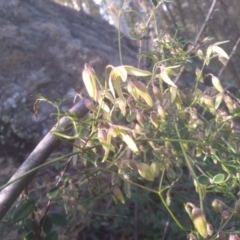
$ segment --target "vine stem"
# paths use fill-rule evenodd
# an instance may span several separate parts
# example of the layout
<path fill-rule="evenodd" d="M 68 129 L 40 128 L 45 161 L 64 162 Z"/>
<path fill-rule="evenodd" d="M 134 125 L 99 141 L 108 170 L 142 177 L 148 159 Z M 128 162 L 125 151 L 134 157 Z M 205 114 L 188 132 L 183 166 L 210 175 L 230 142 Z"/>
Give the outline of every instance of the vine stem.
<path fill-rule="evenodd" d="M 185 161 L 190 172 L 197 185 L 198 189 L 200 205 L 200 208 L 203 212 L 203 198 L 201 188 L 197 178 L 197 176 L 193 168 L 192 164 L 187 155 L 184 147 L 182 143 L 183 142 L 179 142 L 179 143 L 181 147 L 181 149 L 185 159 Z M 177 125 L 176 122 L 174 124 L 177 135 L 180 140 L 181 138 L 180 133 Z"/>
<path fill-rule="evenodd" d="M 184 228 L 172 212 L 170 208 L 168 206 L 163 196 L 162 197 L 162 193 L 165 189 L 164 190 L 160 190 L 162 185 L 163 179 L 164 173 L 165 175 L 165 170 L 163 170 L 160 181 L 159 186 L 159 190 L 158 194 L 164 206 L 172 218 L 178 226 L 180 229 L 184 230 Z"/>

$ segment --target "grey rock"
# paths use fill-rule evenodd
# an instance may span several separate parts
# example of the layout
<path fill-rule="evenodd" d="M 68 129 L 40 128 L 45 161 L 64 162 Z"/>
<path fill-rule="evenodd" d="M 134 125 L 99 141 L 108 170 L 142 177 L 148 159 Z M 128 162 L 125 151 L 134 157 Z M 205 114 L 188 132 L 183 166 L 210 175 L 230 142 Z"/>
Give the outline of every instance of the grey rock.
<path fill-rule="evenodd" d="M 49 0 L 12 0 L 6 1 L 0 0 L 0 103 L 0 156 L 7 155 L 12 155 L 17 156 L 25 152 L 29 152 L 55 122 L 55 118 L 50 116 L 51 112 L 56 112 L 52 106 L 45 103 L 39 105 L 39 119 L 34 118 L 33 105 L 37 95 L 41 95 L 56 103 L 61 99 L 70 98 L 61 105 L 63 110 L 65 110 L 72 106 L 72 101 L 75 93 L 80 92 L 83 87 L 81 78 L 81 74 L 83 67 L 86 62 L 92 66 L 100 77 L 102 78 L 106 64 L 119 65 L 119 59 L 117 37 L 117 30 L 103 19 L 92 17 L 81 11 L 79 12 L 59 5 Z M 121 39 L 123 58 L 123 63 L 132 65 L 136 64 L 137 47 L 132 41 L 126 38 Z"/>

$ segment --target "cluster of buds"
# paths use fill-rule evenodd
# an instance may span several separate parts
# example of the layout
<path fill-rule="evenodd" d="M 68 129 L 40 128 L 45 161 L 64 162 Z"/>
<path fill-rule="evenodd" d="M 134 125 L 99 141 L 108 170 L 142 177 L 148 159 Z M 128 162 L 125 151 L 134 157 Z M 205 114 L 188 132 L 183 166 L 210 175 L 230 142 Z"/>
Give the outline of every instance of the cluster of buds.
<path fill-rule="evenodd" d="M 188 124 L 189 129 L 195 129 L 199 126 L 203 126 L 204 124 L 199 118 L 197 115 L 197 113 L 196 108 L 195 110 L 194 108 L 189 111 L 190 116 Z"/>
<path fill-rule="evenodd" d="M 220 214 L 223 220 L 225 220 L 229 219 L 229 218 L 231 215 L 231 209 L 227 206 L 221 201 L 217 199 L 214 199 L 212 203 L 213 210 L 215 211 L 215 212 Z"/>
<path fill-rule="evenodd" d="M 219 109 L 216 113 L 215 120 L 216 122 L 221 123 L 226 121 L 228 117 L 228 115 L 226 111 L 222 110 Z"/>

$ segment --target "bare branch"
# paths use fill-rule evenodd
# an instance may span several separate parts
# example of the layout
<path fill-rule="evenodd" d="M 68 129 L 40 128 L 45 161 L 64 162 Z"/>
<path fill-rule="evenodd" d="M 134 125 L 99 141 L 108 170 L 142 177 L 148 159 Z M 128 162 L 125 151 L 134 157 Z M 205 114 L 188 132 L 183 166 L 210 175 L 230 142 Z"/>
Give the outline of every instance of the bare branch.
<path fill-rule="evenodd" d="M 229 56 L 229 58 L 226 63 L 224 66 L 223 64 L 223 66 L 219 72 L 218 77 L 219 78 L 220 78 L 222 74 L 228 63 L 232 57 L 235 53 L 238 45 L 240 42 L 240 37 L 239 37 L 231 52 Z"/>
<path fill-rule="evenodd" d="M 194 41 L 194 43 L 193 47 L 189 50 L 188 50 L 187 54 L 188 56 L 193 52 L 197 50 L 199 46 L 197 43 L 198 43 L 199 39 L 203 32 L 212 14 L 214 8 L 216 4 L 217 0 L 213 0 L 212 4 L 209 10 L 205 20 L 203 24 Z M 174 81 L 174 83 L 177 83 L 178 81 L 185 69 L 185 66 L 182 66 L 177 76 Z"/>
<path fill-rule="evenodd" d="M 203 32 L 211 16 L 217 1 L 218 0 L 213 0 L 212 4 L 209 10 L 206 18 L 202 26 L 195 39 L 194 44 L 196 44 L 199 40 L 199 39 Z"/>

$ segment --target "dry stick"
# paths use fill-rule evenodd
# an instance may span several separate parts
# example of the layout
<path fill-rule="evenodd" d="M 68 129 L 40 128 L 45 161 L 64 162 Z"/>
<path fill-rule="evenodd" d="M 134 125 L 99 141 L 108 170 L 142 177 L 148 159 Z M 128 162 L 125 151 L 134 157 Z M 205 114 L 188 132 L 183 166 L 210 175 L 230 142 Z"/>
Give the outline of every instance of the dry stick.
<path fill-rule="evenodd" d="M 194 45 L 187 53 L 188 55 L 193 52 L 197 49 L 197 46 L 195 46 L 199 40 L 199 39 L 203 32 L 211 16 L 217 1 L 218 0 L 213 0 L 212 4 L 209 10 L 206 18 L 203 24 L 194 41 Z M 174 83 L 178 83 L 177 82 L 181 76 L 185 69 L 185 66 L 182 66 L 177 76 L 174 81 Z"/>
<path fill-rule="evenodd" d="M 213 0 L 212 4 L 209 10 L 206 18 L 202 26 L 195 39 L 194 44 L 195 44 L 197 43 L 205 28 L 211 16 L 217 1 L 218 0 Z"/>
<path fill-rule="evenodd" d="M 169 229 L 170 220 L 169 218 L 165 224 L 164 232 L 163 235 L 162 240 L 165 240 L 166 234 L 168 229 Z"/>
<path fill-rule="evenodd" d="M 9 181 L 10 182 L 29 171 L 43 164 L 47 159 L 53 151 L 58 146 L 61 141 L 52 135 L 51 132 L 53 130 L 57 130 L 55 125 L 42 140 L 32 152 L 29 156 L 19 168 Z M 29 174 L 22 178 L 9 185 L 0 192 L 0 220 L 3 218 L 12 205 L 21 193 L 33 179 L 37 172 L 38 171 L 33 171 L 35 172 Z M 71 113 L 76 113 L 79 118 L 84 117 L 89 111 L 86 106 L 84 99 L 73 106 L 70 110 Z M 58 129 L 65 129 L 71 125 L 71 121 L 66 116 L 60 119 L 58 125 Z"/>
<path fill-rule="evenodd" d="M 223 64 L 223 66 L 219 72 L 218 77 L 219 78 L 220 78 L 223 72 L 231 58 L 232 58 L 233 54 L 235 54 L 237 47 L 240 42 L 240 37 L 239 37 L 231 52 L 229 56 L 229 58 L 226 63 L 224 66 Z"/>

